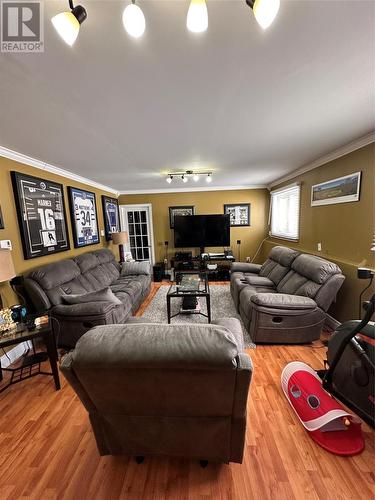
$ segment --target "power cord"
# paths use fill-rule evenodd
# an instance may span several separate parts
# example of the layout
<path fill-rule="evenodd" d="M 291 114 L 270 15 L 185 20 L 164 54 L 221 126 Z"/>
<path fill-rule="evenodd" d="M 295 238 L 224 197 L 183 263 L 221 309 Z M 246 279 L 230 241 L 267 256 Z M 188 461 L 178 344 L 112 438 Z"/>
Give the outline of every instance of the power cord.
<path fill-rule="evenodd" d="M 259 245 L 257 250 L 251 261 L 251 263 L 253 263 L 258 255 L 264 242 L 269 239 L 269 236 L 267 236 L 267 237 L 263 239 Z"/>

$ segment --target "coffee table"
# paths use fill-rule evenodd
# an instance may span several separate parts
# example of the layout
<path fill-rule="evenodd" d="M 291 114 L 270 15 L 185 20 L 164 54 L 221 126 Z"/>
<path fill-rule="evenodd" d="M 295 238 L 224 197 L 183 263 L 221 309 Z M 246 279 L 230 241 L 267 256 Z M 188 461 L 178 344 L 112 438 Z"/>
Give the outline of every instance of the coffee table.
<path fill-rule="evenodd" d="M 207 318 L 209 323 L 211 323 L 211 316 L 210 293 L 207 272 L 187 271 L 176 272 L 176 281 L 172 283 L 167 293 L 167 311 L 168 323 L 170 323 L 172 318 L 182 314 L 199 314 Z M 198 297 L 203 297 L 206 299 L 207 309 L 207 314 L 202 313 L 199 308 L 193 307 L 186 309 L 180 309 L 178 313 L 171 315 L 171 298 L 182 298 L 185 306 L 191 301 L 195 302 Z"/>

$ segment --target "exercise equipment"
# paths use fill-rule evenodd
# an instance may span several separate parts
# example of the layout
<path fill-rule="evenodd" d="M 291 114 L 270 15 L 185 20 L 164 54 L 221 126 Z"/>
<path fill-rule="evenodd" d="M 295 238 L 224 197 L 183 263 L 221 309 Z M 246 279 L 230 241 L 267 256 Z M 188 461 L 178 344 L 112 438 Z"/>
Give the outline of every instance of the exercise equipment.
<path fill-rule="evenodd" d="M 332 335 L 328 343 L 327 357 L 324 370 L 318 371 L 324 389 L 332 394 L 350 408 L 371 426 L 375 427 L 375 324 L 370 321 L 375 311 L 375 293 L 369 301 L 364 303 L 365 315 L 361 321 L 349 321 L 341 324 Z"/>
<path fill-rule="evenodd" d="M 375 293 L 370 300 L 364 304 L 365 314 L 362 320 L 350 321 L 341 324 L 335 331 L 328 342 L 327 357 L 325 364 L 325 369 L 315 372 L 311 367 L 304 363 L 296 362 L 289 363 L 283 370 L 281 378 L 282 388 L 286 397 L 303 425 L 317 443 L 328 451 L 341 455 L 354 455 L 360 453 L 364 447 L 361 425 L 352 415 L 343 409 L 339 403 L 331 395 L 335 396 L 373 427 L 375 423 L 375 324 L 370 321 L 375 311 Z"/>

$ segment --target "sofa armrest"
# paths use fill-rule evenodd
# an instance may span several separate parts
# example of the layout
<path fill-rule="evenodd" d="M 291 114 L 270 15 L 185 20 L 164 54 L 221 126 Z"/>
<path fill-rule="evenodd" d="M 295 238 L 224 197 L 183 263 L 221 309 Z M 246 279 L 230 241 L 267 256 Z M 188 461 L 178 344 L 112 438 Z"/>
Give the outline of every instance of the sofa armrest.
<path fill-rule="evenodd" d="M 235 262 L 231 264 L 231 272 L 239 272 L 252 273 L 259 274 L 260 270 L 262 266 L 261 264 L 248 263 L 242 262 Z"/>
<path fill-rule="evenodd" d="M 308 310 L 317 308 L 316 302 L 312 299 L 307 297 L 295 295 L 274 293 L 259 293 L 251 296 L 251 301 L 255 306 L 262 307 L 268 307 L 274 309 L 299 310 Z"/>
<path fill-rule="evenodd" d="M 97 302 L 92 302 L 69 305 L 62 304 L 54 307 L 51 312 L 55 316 L 76 318 L 77 317 L 82 318 L 86 317 L 101 316 L 109 314 L 113 309 L 119 306 L 112 302 L 96 301 Z"/>
<path fill-rule="evenodd" d="M 74 351 L 70 351 L 61 358 L 60 364 L 60 368 L 62 372 L 66 379 L 75 390 L 79 398 L 88 412 L 96 411 L 96 408 L 80 381 L 76 375 L 72 366 L 74 359 Z"/>

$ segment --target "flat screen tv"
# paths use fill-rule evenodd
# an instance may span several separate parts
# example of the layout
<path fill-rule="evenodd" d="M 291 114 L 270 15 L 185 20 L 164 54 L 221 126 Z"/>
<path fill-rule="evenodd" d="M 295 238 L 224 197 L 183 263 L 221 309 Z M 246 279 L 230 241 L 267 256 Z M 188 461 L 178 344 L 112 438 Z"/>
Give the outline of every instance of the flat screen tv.
<path fill-rule="evenodd" d="M 230 245 L 230 215 L 206 215 L 176 216 L 174 219 L 174 246 L 177 248 L 188 248 L 197 247 L 201 248 L 208 247 L 224 247 Z"/>

